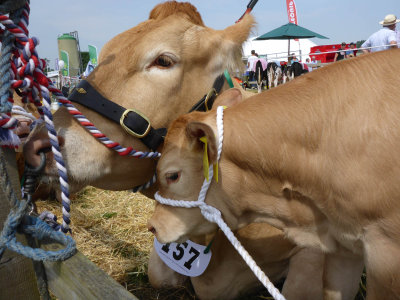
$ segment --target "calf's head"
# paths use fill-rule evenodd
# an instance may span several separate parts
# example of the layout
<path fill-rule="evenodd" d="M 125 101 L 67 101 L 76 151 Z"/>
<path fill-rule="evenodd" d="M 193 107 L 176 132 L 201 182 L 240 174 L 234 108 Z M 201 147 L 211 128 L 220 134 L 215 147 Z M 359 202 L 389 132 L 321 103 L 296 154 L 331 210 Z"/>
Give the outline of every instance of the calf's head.
<path fill-rule="evenodd" d="M 167 127 L 173 119 L 186 112 L 211 88 L 214 81 L 225 69 L 232 71 L 242 68 L 241 55 L 241 44 L 246 40 L 254 22 L 252 16 L 247 16 L 242 21 L 223 30 L 214 30 L 204 25 L 198 12 L 191 4 L 171 1 L 156 6 L 150 14 L 149 19 L 115 37 L 104 46 L 100 54 L 98 66 L 87 79 L 93 87 L 105 97 L 128 109 L 132 108 L 146 115 L 154 128 Z M 65 142 L 61 149 L 68 169 L 71 191 L 78 190 L 86 185 L 92 185 L 100 188 L 118 190 L 127 189 L 144 183 L 150 179 L 155 169 L 155 161 L 150 159 L 133 159 L 129 157 L 122 157 L 102 145 L 87 132 L 63 108 L 58 110 L 54 117 L 57 132 Z M 75 105 L 91 122 L 110 138 L 124 146 L 132 146 L 136 151 L 149 151 L 139 140 L 129 135 L 117 124 L 80 105 Z M 25 152 L 28 162 L 34 165 L 38 164 L 38 150 L 49 145 L 47 134 L 44 129 L 36 132 L 30 140 L 30 145 Z M 47 170 L 48 176 L 56 176 L 55 164 L 50 160 Z"/>
<path fill-rule="evenodd" d="M 217 164 L 217 154 L 218 140 L 216 122 L 216 106 L 208 113 L 195 112 L 180 117 L 172 123 L 167 134 L 162 156 L 158 164 L 157 169 L 160 190 L 159 193 L 165 198 L 188 201 L 196 201 L 205 177 L 204 169 L 208 170 L 204 165 L 205 154 L 209 164 Z M 158 240 L 165 243 L 177 241 L 182 242 L 191 237 L 210 233 L 216 229 L 217 225 L 209 222 L 203 217 L 199 208 L 185 208 L 169 206 L 157 203 L 153 215 L 148 223 L 149 230 L 154 233 Z M 219 188 L 212 182 L 206 198 L 206 203 L 228 213 L 229 209 L 223 202 L 219 202 Z M 226 91 L 219 97 L 216 104 L 223 105 L 233 105 L 241 100 L 242 96 L 238 89 L 231 89 Z M 199 139 L 203 137 L 207 137 L 207 146 Z"/>

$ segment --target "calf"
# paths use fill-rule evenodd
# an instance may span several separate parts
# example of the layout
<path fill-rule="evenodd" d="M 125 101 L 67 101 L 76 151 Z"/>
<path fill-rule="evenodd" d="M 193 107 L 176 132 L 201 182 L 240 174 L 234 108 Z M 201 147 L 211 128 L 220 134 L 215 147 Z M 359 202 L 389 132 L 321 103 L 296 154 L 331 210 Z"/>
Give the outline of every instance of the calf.
<path fill-rule="evenodd" d="M 289 76 L 289 70 L 287 66 L 288 65 L 280 65 L 272 64 L 269 70 L 269 76 L 273 77 L 274 87 L 278 86 L 279 84 L 283 84 L 290 79 Z"/>
<path fill-rule="evenodd" d="M 290 239 L 300 246 L 318 247 L 332 255 L 337 271 L 356 258 L 365 260 L 367 275 L 367 299 L 397 299 L 400 293 L 400 187 L 397 181 L 400 176 L 400 158 L 397 154 L 400 148 L 400 86 L 397 71 L 400 67 L 400 49 L 374 53 L 319 69 L 268 93 L 260 93 L 224 111 L 224 142 L 219 163 L 219 181 L 211 183 L 205 203 L 219 209 L 227 225 L 234 230 L 252 222 L 266 222 L 283 230 Z M 162 157 L 157 167 L 160 181 L 160 194 L 165 197 L 187 201 L 196 200 L 203 180 L 203 162 L 204 144 L 199 141 L 199 137 L 208 137 L 207 156 L 211 164 L 217 164 L 218 136 L 214 111 L 184 115 L 173 122 L 167 135 Z M 217 226 L 205 220 L 198 208 L 180 208 L 157 204 L 148 226 L 160 242 L 184 241 L 190 237 L 215 231 Z"/>
<path fill-rule="evenodd" d="M 255 77 L 257 84 L 258 93 L 260 93 L 262 92 L 263 80 L 267 81 L 266 82 L 266 88 L 269 89 L 269 83 L 267 71 L 267 65 L 265 59 L 264 61 L 265 67 L 264 67 L 261 59 L 255 63 Z"/>

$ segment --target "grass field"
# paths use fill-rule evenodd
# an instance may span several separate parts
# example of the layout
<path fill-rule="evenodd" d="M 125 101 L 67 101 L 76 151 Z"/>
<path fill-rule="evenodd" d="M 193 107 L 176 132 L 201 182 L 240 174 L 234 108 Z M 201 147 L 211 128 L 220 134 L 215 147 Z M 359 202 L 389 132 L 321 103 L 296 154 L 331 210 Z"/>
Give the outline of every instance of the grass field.
<path fill-rule="evenodd" d="M 92 261 L 136 296 L 140 299 L 153 300 L 173 300 L 177 299 L 184 300 L 197 299 L 190 285 L 171 290 L 155 290 L 150 286 L 146 272 L 148 259 L 154 238 L 151 233 L 147 231 L 147 220 L 151 215 L 154 205 L 154 201 L 140 194 L 135 194 L 125 191 L 120 192 L 106 191 L 88 187 L 71 200 L 71 214 L 73 237 L 76 241 L 78 249 Z M 38 211 L 48 210 L 56 214 L 61 220 L 61 205 L 54 201 L 37 201 Z M 263 288 L 251 294 L 240 298 L 241 300 L 272 299 Z M 365 290 L 360 286 L 360 292 L 355 299 L 360 300 L 365 298 Z"/>

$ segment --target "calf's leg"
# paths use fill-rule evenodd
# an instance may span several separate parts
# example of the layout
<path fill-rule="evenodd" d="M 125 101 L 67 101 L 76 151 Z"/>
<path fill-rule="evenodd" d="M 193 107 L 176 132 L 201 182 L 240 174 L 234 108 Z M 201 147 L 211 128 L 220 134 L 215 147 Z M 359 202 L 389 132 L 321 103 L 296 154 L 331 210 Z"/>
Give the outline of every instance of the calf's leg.
<path fill-rule="evenodd" d="M 352 253 L 347 250 L 343 249 L 339 252 L 325 254 L 325 259 L 323 280 L 324 282 L 324 300 L 353 300 L 357 293 L 364 265 L 362 257 Z"/>
<path fill-rule="evenodd" d="M 290 262 L 287 276 L 283 286 L 282 293 L 287 300 L 309 300 L 307 299 L 319 300 L 323 300 L 323 289 L 322 280 L 324 260 L 324 254 L 319 249 L 307 248 L 303 248 L 290 258 Z"/>
<path fill-rule="evenodd" d="M 148 265 L 148 275 L 150 283 L 154 288 L 170 288 L 182 286 L 188 278 L 188 277 L 180 274 L 169 268 L 161 259 L 158 255 L 153 245 L 153 248 L 150 254 Z"/>

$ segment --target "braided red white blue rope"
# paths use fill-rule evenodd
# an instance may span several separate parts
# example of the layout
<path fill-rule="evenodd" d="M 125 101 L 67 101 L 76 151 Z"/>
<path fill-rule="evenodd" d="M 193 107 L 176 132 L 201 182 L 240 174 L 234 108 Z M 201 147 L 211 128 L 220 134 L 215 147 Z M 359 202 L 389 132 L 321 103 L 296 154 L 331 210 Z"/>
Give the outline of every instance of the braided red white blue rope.
<path fill-rule="evenodd" d="M 185 208 L 199 207 L 204 217 L 209 221 L 217 224 L 224 233 L 228 239 L 242 257 L 247 264 L 259 280 L 267 289 L 270 294 L 277 300 L 285 300 L 285 297 L 275 287 L 265 274 L 260 268 L 234 235 L 229 227 L 222 218 L 220 211 L 214 207 L 206 204 L 205 200 L 208 189 L 212 181 L 213 173 L 213 166 L 209 165 L 209 180 L 205 179 L 201 188 L 197 201 L 174 200 L 162 197 L 158 192 L 155 195 L 155 200 L 162 204 L 178 207 L 187 207 Z M 223 136 L 223 107 L 219 106 L 217 109 L 217 115 L 216 120 L 218 132 L 218 144 L 217 161 L 219 161 L 222 150 Z"/>
<path fill-rule="evenodd" d="M 57 99 L 61 103 L 65 106 L 70 114 L 94 137 L 100 142 L 108 148 L 116 151 L 119 155 L 124 156 L 131 156 L 137 158 L 158 158 L 161 154 L 158 152 L 147 152 L 134 150 L 132 147 L 123 147 L 118 143 L 111 140 L 97 128 L 72 104 L 72 102 L 65 98 L 60 91 L 56 89 L 52 86 L 50 86 L 49 89 Z"/>
<path fill-rule="evenodd" d="M 18 122 L 16 118 L 12 117 L 10 117 L 10 115 L 5 113 L 1 113 L 0 116 L 0 146 L 12 147 L 16 147 L 20 144 L 20 140 L 18 136 L 13 132 L 13 130 L 16 126 Z"/>
<path fill-rule="evenodd" d="M 17 26 L 7 15 L 0 15 L 0 23 L 5 26 L 6 30 L 15 37 L 15 48 L 13 52 L 13 58 L 10 69 L 11 79 L 11 87 L 20 90 L 23 96 L 22 98 L 23 102 L 30 101 L 36 105 L 45 122 L 57 167 L 61 189 L 61 194 L 63 209 L 63 223 L 60 229 L 64 232 L 69 231 L 70 217 L 70 211 L 69 188 L 67 181 L 67 171 L 60 150 L 51 112 L 51 105 L 50 92 L 68 109 L 69 113 L 75 117 L 82 126 L 88 130 L 91 134 L 108 148 L 114 150 L 121 156 L 126 155 L 139 158 L 157 158 L 161 154 L 157 152 L 149 152 L 137 151 L 130 147 L 126 148 L 108 138 L 99 130 L 68 100 L 63 95 L 44 74 L 45 61 L 40 59 L 35 49 L 39 42 L 35 37 L 28 38 L 29 33 L 27 29 L 29 21 L 29 1 L 26 2 L 21 19 Z M 16 120 L 7 116 L 7 118 L 2 116 L 0 123 L 2 128 L 12 129 L 16 124 Z M 13 103 L 11 91 L 9 92 L 9 102 Z M 41 96 L 45 100 L 42 107 Z M 9 129 L 8 132 L 12 133 Z"/>
<path fill-rule="evenodd" d="M 156 182 L 157 178 L 156 172 L 155 172 L 151 179 L 147 182 L 144 184 L 133 188 L 132 191 L 134 193 L 139 192 L 150 187 L 151 186 Z"/>
<path fill-rule="evenodd" d="M 15 38 L 13 54 L 10 71 L 11 77 L 11 88 L 18 89 L 22 92 L 22 99 L 24 102 L 29 101 L 35 104 L 38 108 L 38 110 L 44 119 L 50 140 L 52 150 L 57 166 L 61 190 L 61 194 L 63 209 L 63 223 L 60 229 L 64 232 L 69 232 L 70 216 L 70 211 L 69 188 L 67 181 L 67 173 L 58 142 L 57 135 L 54 127 L 52 114 L 50 109 L 51 101 L 47 87 L 50 81 L 44 74 L 42 70 L 45 66 L 45 61 L 40 59 L 35 49 L 35 47 L 39 44 L 39 40 L 35 38 L 28 38 L 29 33 L 27 28 L 29 23 L 29 0 L 25 4 L 18 26 L 6 15 L 0 15 L 0 22 Z M 44 99 L 44 108 L 42 108 L 41 97 Z"/>
<path fill-rule="evenodd" d="M 22 40 L 16 46 L 23 49 L 21 56 L 14 52 L 14 63 L 11 67 L 13 76 L 12 87 L 21 89 L 25 97 L 36 105 L 42 115 L 41 108 L 41 103 L 38 90 L 39 86 L 35 84 L 35 82 L 32 77 L 32 71 L 34 71 L 35 78 L 40 84 L 40 91 L 44 87 L 48 88 L 47 93 L 50 91 L 57 99 L 61 103 L 65 106 L 70 114 L 98 140 L 108 148 L 113 150 L 122 156 L 131 156 L 137 158 L 158 158 L 161 154 L 158 152 L 148 152 L 135 150 L 131 147 L 123 147 L 118 143 L 111 140 L 97 128 L 67 99 L 63 95 L 59 90 L 55 88 L 51 81 L 44 75 L 42 69 L 44 68 L 45 62 L 39 59 L 35 50 L 36 45 L 40 42 L 35 38 L 28 39 L 27 34 L 27 28 L 29 13 L 29 6 L 27 2 L 25 11 L 18 26 L 5 15 L 0 15 L 0 22 L 15 36 L 17 41 Z M 24 93 L 27 88 L 32 88 L 32 94 L 28 93 Z M 36 67 L 40 65 L 40 70 Z"/>

